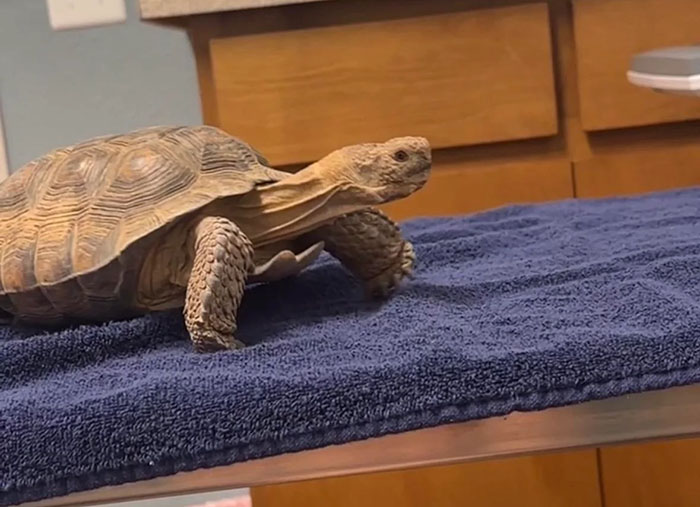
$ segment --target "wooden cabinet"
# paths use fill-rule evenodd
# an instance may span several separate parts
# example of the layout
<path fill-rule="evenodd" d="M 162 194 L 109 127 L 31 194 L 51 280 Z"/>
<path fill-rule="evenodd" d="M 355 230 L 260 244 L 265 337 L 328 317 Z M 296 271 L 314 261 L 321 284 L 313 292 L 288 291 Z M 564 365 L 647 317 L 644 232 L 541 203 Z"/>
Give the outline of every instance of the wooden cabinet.
<path fill-rule="evenodd" d="M 698 481 L 698 470 L 700 466 L 700 439 L 682 439 L 641 444 L 613 446 L 600 449 L 601 484 L 606 507 L 697 507 L 700 496 L 700 481 Z"/>
<path fill-rule="evenodd" d="M 700 123 L 667 127 L 660 133 L 647 131 L 619 132 L 600 139 L 591 139 L 591 156 L 575 163 L 575 172 L 577 197 L 602 197 L 637 194 L 700 185 Z"/>
<path fill-rule="evenodd" d="M 359 505 L 365 507 L 514 507 L 602 507 L 598 486 L 598 475 L 595 450 L 586 450 L 567 453 L 548 454 L 535 457 L 519 457 L 496 461 L 490 461 L 381 473 L 370 476 L 355 476 L 261 487 L 253 490 L 252 494 L 254 507 L 354 507 Z"/>
<path fill-rule="evenodd" d="M 547 4 L 543 2 L 497 8 L 466 10 L 396 19 L 366 21 L 214 38 L 210 43 L 212 77 L 220 127 L 258 146 L 273 164 L 292 164 L 314 160 L 343 145 L 371 141 L 381 141 L 396 136 L 419 134 L 429 138 L 435 148 L 554 135 L 557 131 L 557 124 Z"/>
<path fill-rule="evenodd" d="M 669 46 L 695 44 L 700 22 L 700 4 L 695 0 L 572 0 L 572 17 L 575 39 L 576 84 L 580 115 L 578 123 L 585 148 L 573 159 L 576 193 L 577 197 L 599 197 L 637 194 L 700 185 L 700 100 L 696 97 L 665 94 L 631 85 L 627 80 L 626 73 L 632 58 L 636 53 Z"/>
<path fill-rule="evenodd" d="M 700 23 L 700 5 L 697 0 L 573 0 L 573 15 L 582 125 L 585 130 L 596 130 L 645 125 L 700 118 L 700 100 L 694 97 L 668 95 L 633 86 L 627 81 L 626 74 L 631 59 L 636 53 L 668 46 L 693 44 L 697 42 Z"/>

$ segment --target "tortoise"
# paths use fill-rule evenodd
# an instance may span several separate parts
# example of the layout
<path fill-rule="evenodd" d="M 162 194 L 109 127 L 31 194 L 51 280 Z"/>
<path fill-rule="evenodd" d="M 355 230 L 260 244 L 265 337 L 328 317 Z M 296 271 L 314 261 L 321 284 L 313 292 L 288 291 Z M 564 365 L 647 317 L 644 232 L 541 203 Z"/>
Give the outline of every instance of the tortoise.
<path fill-rule="evenodd" d="M 157 311 L 180 308 L 194 349 L 201 352 L 240 348 L 245 344 L 236 337 L 238 308 L 247 285 L 269 282 L 297 274 L 326 250 L 363 282 L 369 297 L 387 298 L 414 268 L 415 256 L 411 243 L 402 237 L 398 225 L 376 206 L 409 195 L 425 185 L 432 165 L 429 141 L 421 137 L 397 137 L 381 143 L 365 143 L 342 147 L 297 172 L 274 170 L 263 155 L 243 140 L 211 125 L 149 127 L 115 135 L 97 137 L 52 151 L 22 166 L 0 185 L 0 306 L 11 322 L 47 326 L 122 320 Z"/>

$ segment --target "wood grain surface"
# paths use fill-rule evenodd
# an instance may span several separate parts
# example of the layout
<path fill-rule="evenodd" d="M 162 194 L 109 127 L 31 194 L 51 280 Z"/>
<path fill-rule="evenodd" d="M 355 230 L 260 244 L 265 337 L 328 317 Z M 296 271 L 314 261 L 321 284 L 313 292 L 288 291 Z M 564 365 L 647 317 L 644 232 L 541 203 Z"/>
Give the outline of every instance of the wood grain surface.
<path fill-rule="evenodd" d="M 603 197 L 621 195 L 630 195 L 700 185 L 700 121 L 689 124 L 671 125 L 664 129 L 650 128 L 630 130 L 591 137 L 592 156 L 574 163 L 574 174 L 577 197 Z"/>
<path fill-rule="evenodd" d="M 697 0 L 574 0 L 574 21 L 581 108 L 583 127 L 587 130 L 594 130 L 643 125 L 689 119 L 700 118 L 700 102 L 697 98 L 663 94 L 633 85 L 627 81 L 626 73 L 633 55 L 639 52 L 675 45 L 685 45 L 697 43 L 700 23 L 700 5 Z"/>
<path fill-rule="evenodd" d="M 316 159 L 343 145 L 417 133 L 428 137 L 435 148 L 552 135 L 557 129 L 548 11 L 545 2 L 399 19 L 217 38 L 209 42 L 221 127 L 252 142 L 276 164 L 287 164 Z"/>
<path fill-rule="evenodd" d="M 698 470 L 700 466 L 700 439 L 682 439 L 640 444 L 605 447 L 600 450 L 600 460 L 602 487 L 606 507 L 697 507 L 700 496 L 700 481 L 698 481 Z"/>
<path fill-rule="evenodd" d="M 221 20 L 215 16 L 201 16 L 190 19 L 187 24 L 187 32 L 195 59 L 202 116 L 203 124 L 218 126 L 219 113 L 215 88 L 213 78 L 211 58 L 209 41 L 221 31 Z"/>
<path fill-rule="evenodd" d="M 512 458 L 501 460 L 361 475 L 259 487 L 252 490 L 253 504 L 257 507 L 319 507 L 323 506 L 346 507 L 462 507 L 467 506 L 490 507 L 601 507 L 595 451 L 585 450 L 576 452 Z"/>

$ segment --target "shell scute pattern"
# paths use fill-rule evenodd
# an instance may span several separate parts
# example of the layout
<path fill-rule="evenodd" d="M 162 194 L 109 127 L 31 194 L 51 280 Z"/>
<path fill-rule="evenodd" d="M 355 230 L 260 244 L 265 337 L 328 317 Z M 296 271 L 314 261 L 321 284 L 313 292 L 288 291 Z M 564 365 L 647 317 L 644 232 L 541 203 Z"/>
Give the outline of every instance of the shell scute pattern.
<path fill-rule="evenodd" d="M 118 267 L 104 271 L 105 278 L 113 279 L 120 268 L 117 260 L 131 244 L 178 218 L 208 204 L 219 197 L 241 194 L 253 189 L 257 183 L 270 181 L 270 171 L 260 163 L 262 157 L 246 144 L 214 127 L 154 127 L 116 136 L 105 136 L 56 150 L 26 165 L 0 185 L 0 214 L 4 227 L 0 229 L 0 293 L 27 292 L 25 299 L 30 297 L 29 290 L 37 287 L 46 292 L 49 285 L 84 277 L 89 272 L 112 265 Z M 31 294 L 32 304 L 38 304 L 39 295 Z M 7 307 L 7 297 L 1 306 Z"/>

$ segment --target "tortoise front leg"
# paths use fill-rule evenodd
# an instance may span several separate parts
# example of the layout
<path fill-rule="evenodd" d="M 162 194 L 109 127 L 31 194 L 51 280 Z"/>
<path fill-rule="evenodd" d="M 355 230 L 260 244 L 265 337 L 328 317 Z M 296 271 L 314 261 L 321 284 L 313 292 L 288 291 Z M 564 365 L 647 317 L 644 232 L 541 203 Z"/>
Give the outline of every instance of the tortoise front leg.
<path fill-rule="evenodd" d="M 253 245 L 234 223 L 227 219 L 219 217 L 208 217 L 201 220 L 195 230 L 195 252 L 193 266 L 187 286 L 185 307 L 184 311 L 185 323 L 196 351 L 203 352 L 242 347 L 242 343 L 235 339 L 237 313 L 243 294 L 247 277 L 253 266 Z"/>
<path fill-rule="evenodd" d="M 321 227 L 304 236 L 305 241 L 323 241 L 328 252 L 335 257 L 352 273 L 363 281 L 368 295 L 374 297 L 388 297 L 404 278 L 412 275 L 415 261 L 415 255 L 412 244 L 403 237 L 397 224 L 379 210 L 371 208 L 342 216 L 330 224 Z"/>

